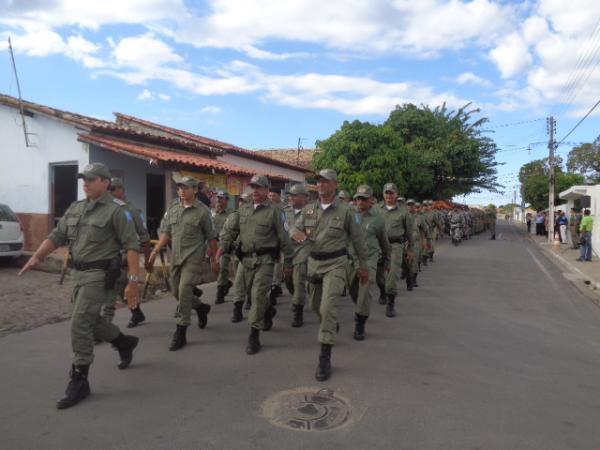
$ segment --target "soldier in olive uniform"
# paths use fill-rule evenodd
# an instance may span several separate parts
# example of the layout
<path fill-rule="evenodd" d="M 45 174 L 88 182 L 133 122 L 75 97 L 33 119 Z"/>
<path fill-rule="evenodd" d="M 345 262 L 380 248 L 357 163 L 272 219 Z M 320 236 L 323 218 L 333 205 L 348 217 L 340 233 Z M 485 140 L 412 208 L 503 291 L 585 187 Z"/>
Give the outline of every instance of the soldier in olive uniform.
<path fill-rule="evenodd" d="M 338 194 L 338 198 L 342 200 L 346 203 L 350 203 L 352 199 L 350 195 L 347 191 L 343 190 L 340 190 Z"/>
<path fill-rule="evenodd" d="M 582 219 L 581 213 L 575 208 L 571 208 L 571 215 L 569 218 L 569 226 L 572 248 L 573 249 L 579 249 L 580 245 L 580 234 L 579 229 Z"/>
<path fill-rule="evenodd" d="M 219 236 L 219 249 L 217 253 L 219 257 L 224 253 L 232 251 L 235 241 L 239 238 L 237 253 L 241 260 L 234 283 L 234 310 L 232 322 L 239 322 L 243 320 L 242 307 L 247 292 L 251 288 L 252 303 L 248 319 L 251 329 L 246 350 L 247 354 L 254 354 L 260 351 L 259 329 L 266 331 L 271 329 L 276 310 L 269 302 L 268 294 L 273 278 L 274 264 L 280 260 L 281 252 L 284 256 L 284 272 L 286 276 L 291 275 L 291 266 L 293 251 L 285 220 L 285 213 L 268 200 L 269 181 L 265 176 L 255 175 L 249 180 L 252 191 L 252 202 L 242 206 L 228 218 Z"/>
<path fill-rule="evenodd" d="M 428 244 L 426 253 L 426 257 L 429 261 L 434 262 L 435 245 L 435 241 L 443 232 L 443 225 L 438 214 L 434 209 L 433 202 L 432 200 L 428 200 L 424 202 L 424 213 L 430 232 L 430 239 L 428 240 Z"/>
<path fill-rule="evenodd" d="M 361 225 L 366 243 L 368 255 L 368 261 L 369 279 L 368 283 L 359 285 L 356 300 L 354 340 L 365 340 L 365 325 L 370 313 L 370 307 L 372 299 L 376 294 L 377 288 L 375 280 L 379 261 L 383 260 L 384 273 L 388 273 L 390 269 L 390 257 L 392 250 L 389 242 L 385 223 L 383 217 L 369 204 L 372 197 L 372 190 L 370 186 L 366 185 L 362 185 L 357 188 L 354 198 L 360 218 Z M 353 261 L 358 260 L 353 257 Z"/>
<path fill-rule="evenodd" d="M 231 260 L 231 253 L 224 253 L 219 260 L 219 271 L 217 281 L 217 292 L 215 304 L 221 304 L 225 302 L 225 297 L 228 293 L 230 288 L 233 284 L 229 278 L 229 272 Z M 226 221 L 231 212 L 227 207 L 229 196 L 227 192 L 220 190 L 216 192 L 216 206 L 212 213 L 213 224 L 215 229 L 215 236 L 218 236 Z"/>
<path fill-rule="evenodd" d="M 122 335 L 118 327 L 101 316 L 101 309 L 113 294 L 114 284 L 120 273 L 121 258 L 120 249 L 127 249 L 129 281 L 124 293 L 130 308 L 137 306 L 139 294 L 139 244 L 131 214 L 125 207 L 125 203 L 112 197 L 108 192 L 111 176 L 106 166 L 100 163 L 93 163 L 86 166 L 77 176 L 84 179 L 83 189 L 87 199 L 74 202 L 59 221 L 56 227 L 44 241 L 18 274 L 20 276 L 40 262 L 55 249 L 69 242 L 74 289 L 72 299 L 74 305 L 71 322 L 71 338 L 73 357 L 70 379 L 64 398 L 58 401 L 57 408 L 62 409 L 75 405 L 90 394 L 88 379 L 89 368 L 94 358 L 94 339 L 109 341 L 118 350 L 120 358 L 118 369 L 125 369 L 131 363 L 134 349 L 138 343 L 138 337 Z"/>
<path fill-rule="evenodd" d="M 417 280 L 423 247 L 424 238 L 428 237 L 429 231 L 423 218 L 423 215 L 419 212 L 421 205 L 413 200 L 409 200 L 407 202 L 410 214 L 411 236 L 411 254 L 407 265 L 408 269 L 407 280 L 407 290 L 411 291 L 414 287 L 418 287 Z"/>
<path fill-rule="evenodd" d="M 336 317 L 336 305 L 345 287 L 347 278 L 346 267 L 348 263 L 347 248 L 350 240 L 356 252 L 357 274 L 361 284 L 368 284 L 369 276 L 367 261 L 367 251 L 358 214 L 336 196 L 337 178 L 335 171 L 325 168 L 316 175 L 319 200 L 304 207 L 292 230 L 293 239 L 301 244 L 308 240 L 311 248 L 308 260 L 307 271 L 309 283 L 309 294 L 312 308 L 320 319 L 319 333 L 318 338 L 321 344 L 318 367 L 315 376 L 318 381 L 324 381 L 331 376 L 331 352 L 338 328 Z"/>
<path fill-rule="evenodd" d="M 178 350 L 187 344 L 186 331 L 191 322 L 191 310 L 195 310 L 198 316 L 198 324 L 200 328 L 205 327 L 210 305 L 199 302 L 198 296 L 194 294 L 194 287 L 202 281 L 200 277 L 205 254 L 205 248 L 207 240 L 209 244 L 208 252 L 214 271 L 217 265 L 214 258 L 216 247 L 216 239 L 213 226 L 208 207 L 197 199 L 198 182 L 195 178 L 186 176 L 181 179 L 177 185 L 178 199 L 173 202 L 165 214 L 161 223 L 160 237 L 158 242 L 151 254 L 149 263 L 153 264 L 161 249 L 171 242 L 172 248 L 171 275 L 171 287 L 173 295 L 178 301 L 178 310 L 176 328 L 169 349 L 173 351 Z"/>
<path fill-rule="evenodd" d="M 282 270 L 283 266 L 281 259 L 275 264 L 273 274 L 273 278 L 269 296 L 271 305 L 274 306 L 277 304 L 277 297 L 283 294 L 281 285 L 283 276 Z M 282 200 L 280 190 L 279 188 L 271 187 L 269 189 L 268 198 L 271 203 L 281 211 L 284 212 L 285 206 Z"/>
<path fill-rule="evenodd" d="M 379 210 L 384 219 L 387 236 L 391 245 L 390 268 L 389 272 L 385 275 L 385 293 L 387 302 L 386 317 L 395 317 L 395 299 L 398 293 L 399 285 L 402 273 L 403 258 L 405 247 L 410 245 L 411 239 L 409 231 L 409 221 L 408 212 L 405 207 L 398 204 L 398 191 L 395 183 L 387 183 L 383 186 L 384 198 L 384 202 L 380 205 Z"/>
<path fill-rule="evenodd" d="M 123 182 L 120 178 L 112 178 L 109 190 L 113 197 L 125 202 L 124 207 L 129 211 L 133 218 L 135 229 L 139 239 L 140 247 L 144 255 L 146 263 L 149 259 L 150 249 L 150 238 L 143 213 L 133 205 L 133 203 L 126 198 Z M 114 317 L 116 301 L 118 296 L 124 300 L 124 290 L 127 284 L 127 274 L 124 270 L 117 281 L 115 287 L 115 297 L 104 306 L 102 313 L 111 323 Z M 131 317 L 127 327 L 132 328 L 143 322 L 146 319 L 139 305 L 135 308 L 131 310 Z M 126 254 L 124 258 L 123 268 L 127 267 Z M 146 265 L 146 271 L 152 269 Z"/>
<path fill-rule="evenodd" d="M 490 240 L 494 240 L 496 239 L 495 235 L 496 227 L 496 212 L 495 208 L 489 208 L 487 209 L 486 214 L 489 224 L 490 233 L 491 235 Z"/>
<path fill-rule="evenodd" d="M 303 323 L 303 311 L 307 296 L 307 266 L 308 254 L 310 249 L 307 242 L 301 243 L 292 241 L 294 251 L 292 280 L 293 284 L 292 302 L 293 306 L 293 316 L 292 327 L 302 327 Z M 303 207 L 308 203 L 308 192 L 304 184 L 294 184 L 289 190 L 290 203 L 285 211 L 288 229 L 291 229 L 299 216 Z"/>

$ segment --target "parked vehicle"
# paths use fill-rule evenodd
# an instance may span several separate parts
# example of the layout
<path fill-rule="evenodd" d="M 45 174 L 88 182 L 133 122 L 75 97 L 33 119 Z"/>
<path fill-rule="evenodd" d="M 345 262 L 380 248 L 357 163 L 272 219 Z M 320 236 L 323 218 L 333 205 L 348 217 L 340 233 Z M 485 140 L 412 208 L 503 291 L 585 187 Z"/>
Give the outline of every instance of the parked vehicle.
<path fill-rule="evenodd" d="M 24 238 L 22 225 L 15 214 L 8 205 L 0 204 L 0 257 L 17 257 L 22 255 L 24 247 Z"/>

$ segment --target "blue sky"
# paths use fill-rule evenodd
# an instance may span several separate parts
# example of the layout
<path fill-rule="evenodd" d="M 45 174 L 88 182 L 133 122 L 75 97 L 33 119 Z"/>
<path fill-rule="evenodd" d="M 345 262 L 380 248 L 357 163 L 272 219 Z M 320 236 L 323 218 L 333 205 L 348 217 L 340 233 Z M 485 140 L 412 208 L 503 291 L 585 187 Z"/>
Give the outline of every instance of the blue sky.
<path fill-rule="evenodd" d="M 547 155 L 547 140 L 545 116 L 556 115 L 558 139 L 565 135 L 598 99 L 600 89 L 600 2 L 591 0 L 510 2 L 443 0 L 406 1 L 310 0 L 218 0 L 203 2 L 176 0 L 79 1 L 73 0 L 0 0 L 0 92 L 17 95 L 6 44 L 7 36 L 12 37 L 24 99 L 110 120 L 114 111 L 129 114 L 249 148 L 292 148 L 301 137 L 306 148 L 334 133 L 345 120 L 383 121 L 396 104 L 411 103 L 436 106 L 444 102 L 453 110 L 471 101 L 490 122 L 488 126 L 501 151 L 498 155 L 500 180 L 507 188 L 503 196 L 486 192 L 467 196 L 466 202 L 506 204 L 517 187 L 516 173 L 523 163 Z M 598 115 L 592 115 L 568 138 L 568 142 L 589 142 L 600 134 Z M 570 146 L 561 146 L 558 154 L 566 156 Z"/>

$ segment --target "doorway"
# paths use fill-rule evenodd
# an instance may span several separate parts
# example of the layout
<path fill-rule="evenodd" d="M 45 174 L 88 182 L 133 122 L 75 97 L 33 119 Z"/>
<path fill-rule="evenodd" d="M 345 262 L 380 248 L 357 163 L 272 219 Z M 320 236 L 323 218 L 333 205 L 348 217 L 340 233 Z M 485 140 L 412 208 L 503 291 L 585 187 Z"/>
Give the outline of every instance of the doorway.
<path fill-rule="evenodd" d="M 158 239 L 158 230 L 160 226 L 160 222 L 165 212 L 165 178 L 163 174 L 146 174 L 146 201 L 147 223 L 148 231 L 150 235 L 151 239 Z"/>
<path fill-rule="evenodd" d="M 77 200 L 77 180 L 76 176 L 78 171 L 78 165 L 75 163 L 54 163 L 50 165 L 50 213 L 55 226 L 59 219 L 63 216 L 70 205 Z"/>

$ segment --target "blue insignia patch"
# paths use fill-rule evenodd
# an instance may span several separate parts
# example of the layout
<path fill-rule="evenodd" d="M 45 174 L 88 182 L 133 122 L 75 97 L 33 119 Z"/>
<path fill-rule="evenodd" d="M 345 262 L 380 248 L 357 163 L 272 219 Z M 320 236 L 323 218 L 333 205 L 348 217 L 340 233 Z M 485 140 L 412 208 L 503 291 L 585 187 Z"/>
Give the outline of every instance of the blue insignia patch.
<path fill-rule="evenodd" d="M 360 224 L 360 215 L 358 213 L 354 213 L 354 217 L 356 224 Z"/>
<path fill-rule="evenodd" d="M 146 221 L 144 213 L 140 213 L 140 215 L 144 229 L 147 229 Z"/>
<path fill-rule="evenodd" d="M 132 217 L 131 213 L 127 210 L 124 210 L 124 214 L 127 221 L 132 221 Z"/>

